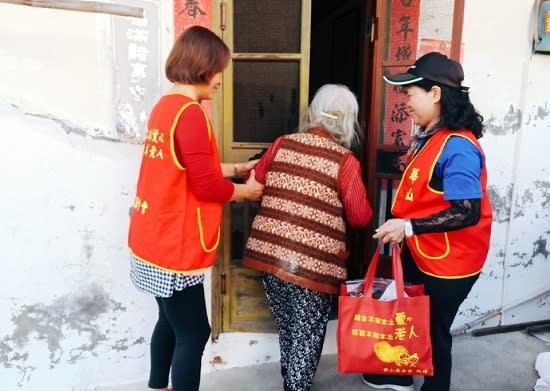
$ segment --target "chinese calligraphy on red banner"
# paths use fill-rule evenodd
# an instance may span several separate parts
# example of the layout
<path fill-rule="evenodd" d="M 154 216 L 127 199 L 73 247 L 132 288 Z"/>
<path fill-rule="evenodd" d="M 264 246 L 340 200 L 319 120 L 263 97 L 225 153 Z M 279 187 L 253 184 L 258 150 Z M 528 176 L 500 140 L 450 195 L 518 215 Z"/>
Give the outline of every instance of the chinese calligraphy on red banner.
<path fill-rule="evenodd" d="M 199 25 L 207 28 L 211 28 L 211 21 L 212 17 L 211 12 L 211 0 L 174 0 L 174 32 L 176 37 L 186 28 L 193 25 Z"/>
<path fill-rule="evenodd" d="M 212 23 L 211 0 L 174 0 L 174 33 L 176 38 L 186 28 L 195 25 L 199 25 L 211 29 Z M 205 101 L 201 103 L 206 109 L 208 113 L 211 111 L 211 105 L 210 101 Z"/>
<path fill-rule="evenodd" d="M 407 108 L 407 102 L 408 98 L 406 93 L 400 87 L 385 83 L 385 106 L 384 125 L 385 123 L 383 144 L 405 147 L 409 144 L 412 130 L 412 118 Z M 409 67 L 391 67 L 391 73 L 400 73 L 405 72 Z"/>
<path fill-rule="evenodd" d="M 388 59 L 388 64 L 405 66 L 396 66 L 386 67 L 385 72 L 394 74 L 404 72 L 408 69 L 409 64 L 413 63 L 416 58 L 418 39 L 420 0 L 393 0 L 392 5 L 392 15 L 390 29 L 390 37 Z M 405 146 L 409 144 L 413 123 L 406 105 L 407 95 L 398 87 L 386 84 L 385 91 L 384 133 L 382 143 L 386 145 Z"/>
<path fill-rule="evenodd" d="M 388 59 L 390 63 L 404 63 L 406 64 L 414 62 L 416 55 L 418 39 L 419 14 L 420 6 L 420 0 L 393 0 L 392 5 L 392 14 L 390 30 L 389 55 Z"/>

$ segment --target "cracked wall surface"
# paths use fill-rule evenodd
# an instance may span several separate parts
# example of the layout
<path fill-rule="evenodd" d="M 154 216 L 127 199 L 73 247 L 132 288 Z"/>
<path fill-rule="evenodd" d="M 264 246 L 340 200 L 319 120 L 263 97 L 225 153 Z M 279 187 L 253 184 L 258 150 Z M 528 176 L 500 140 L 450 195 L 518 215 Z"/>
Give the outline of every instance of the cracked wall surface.
<path fill-rule="evenodd" d="M 67 132 L 60 123 L 41 116 L 28 115 L 13 105 L 0 105 L 0 128 L 10 130 L 2 133 L 3 142 L 0 146 L 1 165 L 12 168 L 3 172 L 0 199 L 2 219 L 0 235 L 4 240 L 4 257 L 9 260 L 0 276 L 0 301 L 4 311 L 0 312 L 0 377 L 9 391 L 46 389 L 59 390 L 82 390 L 99 382 L 115 384 L 126 379 L 133 379 L 145 372 L 149 332 L 153 322 L 152 299 L 142 295 L 132 288 L 128 276 L 127 249 L 125 245 L 128 217 L 141 146 L 90 137 L 80 132 Z M 24 148 L 13 148 L 25 139 Z M 103 374 L 100 380 L 96 377 L 98 372 Z"/>
<path fill-rule="evenodd" d="M 48 354 L 49 368 L 54 369 L 62 362 L 72 364 L 91 356 L 102 346 L 112 349 L 126 350 L 137 344 L 144 343 L 143 337 L 138 337 L 131 341 L 126 337 L 113 340 L 109 334 L 109 326 L 114 327 L 119 319 L 118 315 L 127 310 L 122 304 L 111 299 L 107 291 L 98 284 L 93 284 L 84 287 L 80 290 L 58 298 L 48 304 L 41 302 L 31 304 L 15 305 L 10 319 L 13 327 L 11 333 L 0 336 L 0 364 L 7 368 L 16 368 L 19 372 L 20 377 L 19 386 L 31 380 L 32 374 L 36 367 L 30 364 L 29 351 L 33 351 L 33 345 L 42 344 L 47 348 Z M 71 336 L 75 336 L 71 344 L 67 344 L 67 339 Z"/>
<path fill-rule="evenodd" d="M 549 182 L 547 175 L 549 164 L 545 158 L 550 144 L 545 138 L 550 128 L 550 122 L 545 114 L 548 101 L 546 97 L 540 103 L 531 105 L 524 115 L 512 105 L 500 117 L 492 116 L 486 123 L 486 134 L 481 140 L 486 152 L 489 169 L 488 193 L 493 207 L 493 228 L 490 253 L 480 279 L 459 312 L 455 326 L 459 328 L 461 323 L 476 321 L 492 314 L 490 318 L 478 324 L 478 326 L 495 326 L 546 319 L 550 317 L 545 289 L 549 288 L 545 276 L 550 270 L 549 248 L 547 242 L 550 233 Z M 501 315 L 499 311 L 505 309 Z"/>
<path fill-rule="evenodd" d="M 0 235 L 3 239 L 6 264 L 0 276 L 0 375 L 3 390 L 37 390 L 76 391 L 94 388 L 98 385 L 130 382 L 144 375 L 148 366 L 146 356 L 154 315 L 154 300 L 137 292 L 130 284 L 126 238 L 129 208 L 133 201 L 135 181 L 142 149 L 137 141 L 141 139 L 143 109 L 159 96 L 159 43 L 152 40 L 150 75 L 142 85 L 124 79 L 132 63 L 125 33 L 129 28 L 144 29 L 132 19 L 0 4 L 0 12 L 3 22 L 0 27 L 0 157 L 2 184 L 0 195 Z M 144 5 L 148 14 L 158 8 L 155 1 Z M 158 15 L 150 26 L 159 36 Z M 133 112 L 118 110 L 123 105 L 133 108 Z M 113 54 L 118 52 L 117 60 L 125 63 L 117 67 Z M 138 86 L 143 96 L 131 96 Z"/>
<path fill-rule="evenodd" d="M 550 214 L 548 208 L 548 173 L 550 162 L 547 157 L 550 149 L 549 91 L 550 83 L 547 70 L 550 66 L 550 60 L 547 56 L 533 54 L 530 47 L 530 26 L 527 22 L 514 24 L 498 39 L 507 44 L 499 50 L 487 49 L 494 46 L 495 39 L 479 36 L 473 26 L 485 25 L 489 29 L 496 28 L 496 20 L 489 21 L 482 15 L 495 5 L 490 2 L 466 5 L 464 40 L 466 51 L 463 63 L 472 101 L 485 119 L 486 132 L 481 141 L 486 153 L 489 179 L 488 192 L 493 205 L 494 218 L 489 257 L 479 280 L 461 309 L 455 325 L 478 320 L 488 315 L 495 314 L 489 319 L 479 323 L 477 327 L 503 325 L 550 318 L 549 305 L 540 305 L 548 300 L 545 290 L 549 288 L 545 277 L 550 271 L 547 242 L 550 225 Z M 525 1 L 501 11 L 500 20 L 519 15 L 521 20 L 528 21 L 534 12 L 534 5 Z"/>

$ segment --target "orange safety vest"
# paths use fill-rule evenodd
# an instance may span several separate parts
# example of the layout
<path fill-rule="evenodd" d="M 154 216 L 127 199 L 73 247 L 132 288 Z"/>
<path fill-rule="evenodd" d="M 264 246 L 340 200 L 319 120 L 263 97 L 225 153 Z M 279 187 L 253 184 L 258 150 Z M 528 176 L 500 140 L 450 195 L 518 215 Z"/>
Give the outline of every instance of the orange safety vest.
<path fill-rule="evenodd" d="M 200 104 L 183 95 L 174 94 L 163 96 L 151 112 L 137 187 L 136 197 L 131 216 L 128 241 L 129 248 L 133 256 L 156 267 L 174 272 L 185 273 L 192 273 L 208 268 L 215 262 L 220 236 L 223 203 L 203 201 L 197 198 L 189 186 L 186 170 L 178 160 L 175 153 L 174 132 L 183 112 L 190 106 L 197 106 L 203 111 L 216 167 L 222 176 L 221 164 L 215 138 L 208 116 Z"/>
<path fill-rule="evenodd" d="M 479 273 L 485 262 L 489 247 L 492 219 L 492 211 L 490 201 L 486 191 L 487 173 L 484 163 L 481 174 L 481 182 L 482 192 L 480 218 L 479 222 L 475 225 L 448 232 L 426 233 L 406 238 L 408 248 L 420 270 L 427 274 L 443 278 L 461 278 Z M 473 143 L 480 151 L 484 159 L 483 151 L 478 141 L 470 131 L 453 131 L 442 129 L 430 137 L 420 151 L 413 158 L 405 170 L 397 190 L 392 207 L 392 215 L 401 218 L 418 218 L 425 217 L 449 208 L 452 204 L 443 198 L 443 192 L 430 188 L 430 181 L 434 173 L 436 163 L 443 149 L 450 137 L 454 136 L 463 137 Z"/>

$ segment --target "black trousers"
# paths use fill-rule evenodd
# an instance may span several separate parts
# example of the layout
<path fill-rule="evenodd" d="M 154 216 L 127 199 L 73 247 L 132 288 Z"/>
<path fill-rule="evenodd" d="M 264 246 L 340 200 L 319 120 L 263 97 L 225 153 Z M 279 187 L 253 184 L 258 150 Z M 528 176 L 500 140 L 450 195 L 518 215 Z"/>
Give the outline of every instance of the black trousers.
<path fill-rule="evenodd" d="M 475 282 L 477 281 L 479 274 L 465 278 L 449 279 L 437 278 L 426 274 L 419 270 L 409 253 L 405 251 L 403 255 L 403 265 L 404 277 L 407 282 L 424 284 L 425 292 L 430 298 L 430 326 L 434 371 L 434 376 L 424 378 L 424 383 L 420 391 L 448 391 L 450 387 L 452 362 L 452 338 L 450 329 L 460 306 L 466 298 Z"/>
<path fill-rule="evenodd" d="M 181 291 L 174 291 L 173 297 L 165 298 L 156 298 L 159 310 L 159 317 L 153 332 L 151 342 L 151 368 L 148 386 L 152 388 L 164 388 L 168 386 L 169 375 L 171 370 L 172 387 L 173 391 L 198 391 L 200 383 L 201 363 L 203 351 L 211 331 L 207 316 L 203 283 L 186 288 Z"/>
<path fill-rule="evenodd" d="M 262 280 L 270 309 L 278 327 L 281 358 L 281 373 L 283 377 L 283 391 L 310 391 L 321 355 L 326 332 L 326 328 L 331 307 L 331 295 L 314 291 L 280 279 L 269 273 L 264 273 Z M 258 385 L 258 390 L 263 389 Z"/>

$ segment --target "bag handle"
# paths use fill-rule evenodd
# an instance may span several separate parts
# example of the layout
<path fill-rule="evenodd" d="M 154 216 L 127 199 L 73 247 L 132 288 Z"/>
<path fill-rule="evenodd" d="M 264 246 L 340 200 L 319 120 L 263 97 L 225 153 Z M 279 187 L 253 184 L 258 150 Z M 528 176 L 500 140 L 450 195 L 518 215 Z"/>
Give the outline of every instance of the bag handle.
<path fill-rule="evenodd" d="M 392 275 L 396 285 L 396 295 L 398 299 L 404 299 L 404 286 L 402 266 L 400 254 L 400 249 L 396 242 L 392 246 Z M 382 244 L 379 244 L 374 253 L 364 279 L 364 295 L 370 298 L 372 294 L 376 271 L 378 264 Z"/>

